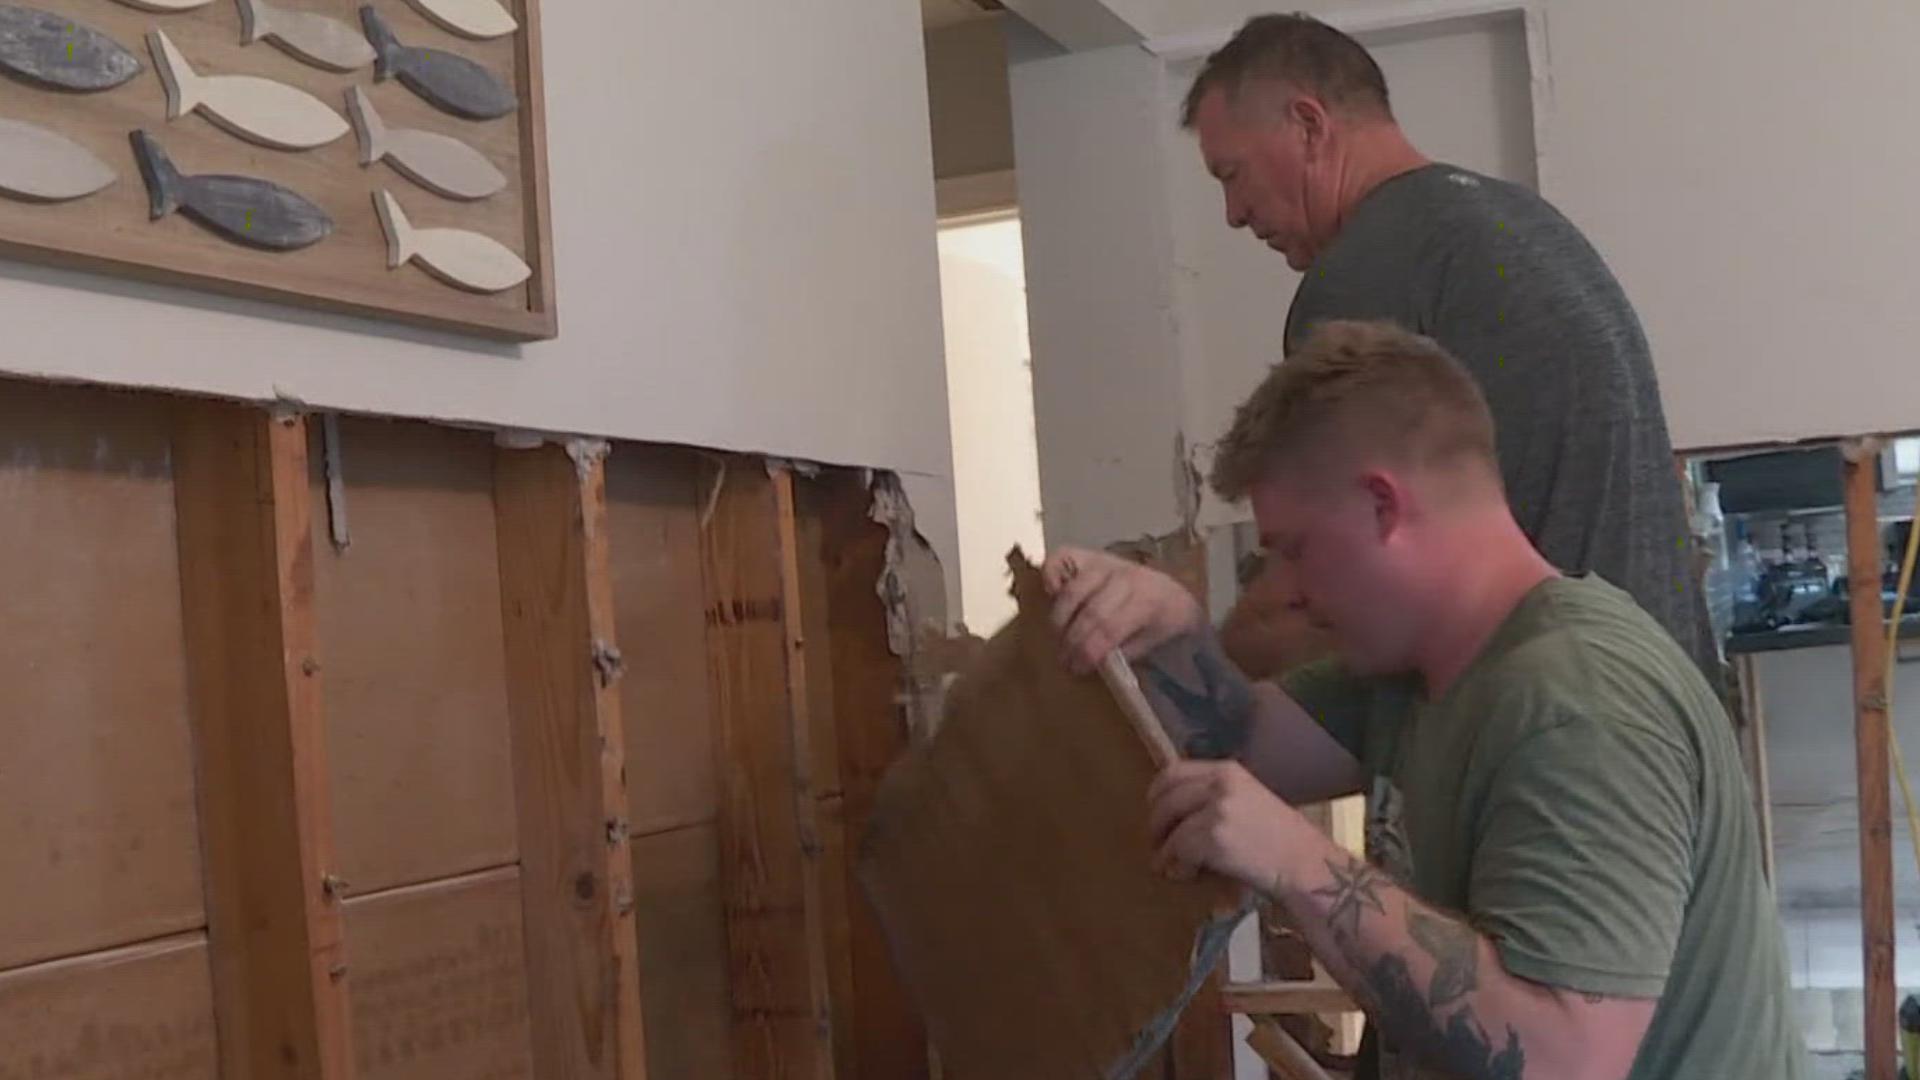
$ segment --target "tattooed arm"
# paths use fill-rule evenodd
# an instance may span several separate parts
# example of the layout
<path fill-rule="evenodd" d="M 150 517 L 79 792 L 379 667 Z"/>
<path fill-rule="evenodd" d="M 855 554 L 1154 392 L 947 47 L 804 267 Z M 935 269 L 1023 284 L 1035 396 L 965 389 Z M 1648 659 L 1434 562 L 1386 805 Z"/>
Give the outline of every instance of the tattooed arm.
<path fill-rule="evenodd" d="M 1493 942 L 1465 921 L 1429 907 L 1338 847 L 1235 764 L 1188 761 L 1168 769 L 1154 784 L 1152 818 L 1160 868 L 1183 874 L 1202 864 L 1266 890 L 1288 909 L 1292 924 L 1304 933 L 1317 959 L 1367 1009 L 1390 1044 L 1429 1067 L 1471 1080 L 1618 1080 L 1626 1075 L 1655 1009 L 1653 999 L 1598 998 L 1521 979 L 1505 970 Z"/>
<path fill-rule="evenodd" d="M 1250 682 L 1227 656 L 1197 600 L 1167 575 L 1109 554 L 1065 548 L 1047 559 L 1045 577 L 1056 598 L 1053 615 L 1069 667 L 1090 672 L 1109 651 L 1119 648 L 1142 665 L 1143 685 L 1174 742 L 1187 758 L 1236 759 L 1292 803 L 1312 803 L 1360 791 L 1365 778 L 1358 762 L 1298 705 L 1272 684 Z"/>

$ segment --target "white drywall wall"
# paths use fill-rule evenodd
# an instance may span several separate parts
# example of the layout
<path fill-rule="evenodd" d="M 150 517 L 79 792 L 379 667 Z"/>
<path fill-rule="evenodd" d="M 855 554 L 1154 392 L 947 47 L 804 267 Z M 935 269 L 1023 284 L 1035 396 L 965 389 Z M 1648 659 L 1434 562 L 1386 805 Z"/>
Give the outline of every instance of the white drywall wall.
<path fill-rule="evenodd" d="M 959 565 L 963 618 L 971 631 L 988 636 L 1014 615 L 1018 608 L 1010 594 L 1006 555 L 1017 544 L 1036 560 L 1044 553 L 1021 230 L 1016 217 L 943 227 L 938 238 L 947 353 L 947 373 L 953 433 L 955 498 L 959 521 Z"/>
<path fill-rule="evenodd" d="M 1016 149 L 1025 240 L 1042 489 L 1047 537 L 1052 544 L 1094 544 L 1170 531 L 1182 521 L 1175 485 L 1180 392 L 1171 267 L 1170 207 L 1164 183 L 1162 64 L 1136 46 L 1016 60 L 1011 71 Z"/>
<path fill-rule="evenodd" d="M 561 338 L 522 349 L 71 273 L 0 262 L 0 308 L 7 326 L 0 371 L 263 399 L 284 396 L 322 407 L 747 450 L 903 470 L 918 477 L 920 520 L 945 555 L 953 552 L 949 446 L 938 300 L 926 87 L 918 9 L 908 4 L 797 5 L 781 0 L 672 4 L 549 2 L 543 8 Z"/>

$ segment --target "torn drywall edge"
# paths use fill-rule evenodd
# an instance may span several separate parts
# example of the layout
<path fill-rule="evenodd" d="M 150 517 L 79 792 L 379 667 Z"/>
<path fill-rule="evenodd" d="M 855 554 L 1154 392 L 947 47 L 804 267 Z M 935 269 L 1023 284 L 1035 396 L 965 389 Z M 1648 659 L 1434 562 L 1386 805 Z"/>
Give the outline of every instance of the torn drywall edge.
<path fill-rule="evenodd" d="M 769 476 L 784 471 L 794 474 L 809 480 L 819 478 L 823 467 L 817 462 L 773 456 L 767 456 L 764 460 Z"/>
<path fill-rule="evenodd" d="M 1199 460 L 1208 448 L 1200 444 L 1190 444 L 1184 431 L 1174 434 L 1174 491 L 1178 515 L 1184 531 L 1190 535 L 1197 535 L 1197 527 L 1206 486 Z"/>
<path fill-rule="evenodd" d="M 571 438 L 564 443 L 567 455 L 574 461 L 579 481 L 583 486 L 589 483 L 593 474 L 604 462 L 611 452 L 611 444 L 605 440 L 589 438 Z"/>
<path fill-rule="evenodd" d="M 351 547 L 351 536 L 348 523 L 343 460 L 343 447 L 338 414 L 329 412 L 322 416 L 323 469 L 326 485 L 330 539 L 336 553 L 344 554 Z"/>
<path fill-rule="evenodd" d="M 886 612 L 889 650 L 902 660 L 906 679 L 900 696 L 911 738 L 918 740 L 931 736 L 942 713 L 946 684 L 985 642 L 948 622 L 948 585 L 942 562 L 916 526 L 913 508 L 898 474 L 883 471 L 868 474 L 871 496 L 870 519 L 889 530 L 882 574 L 874 589 Z"/>
<path fill-rule="evenodd" d="M 503 449 L 520 450 L 530 450 L 537 449 L 547 443 L 549 436 L 543 433 L 523 429 L 499 428 L 493 430 L 494 441 L 496 446 Z"/>

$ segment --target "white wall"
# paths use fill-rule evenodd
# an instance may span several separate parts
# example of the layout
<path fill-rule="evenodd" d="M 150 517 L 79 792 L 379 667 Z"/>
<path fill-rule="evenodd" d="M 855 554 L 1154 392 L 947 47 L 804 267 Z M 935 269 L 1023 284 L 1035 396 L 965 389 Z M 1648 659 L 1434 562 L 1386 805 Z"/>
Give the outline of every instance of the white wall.
<path fill-rule="evenodd" d="M 1161 142 L 1166 126 L 1161 64 L 1136 46 L 1122 46 L 1022 61 L 1017 47 L 1011 75 L 1015 142 L 1026 250 L 1043 502 L 1048 540 L 1056 545 L 1098 543 L 1169 531 L 1181 522 L 1182 506 L 1175 486 L 1181 396 L 1171 263 L 1172 237 Z"/>
<path fill-rule="evenodd" d="M 921 26 L 913 4 L 796 4 L 781 0 L 670 4 L 550 2 L 543 5 L 561 338 L 522 349 L 0 262 L 0 309 L 7 327 L 0 371 L 266 399 L 283 396 L 324 407 L 737 449 L 906 470 L 921 493 L 920 518 L 946 552 L 952 552 L 950 473 Z"/>
<path fill-rule="evenodd" d="M 961 614 L 970 630 L 988 636 L 1018 611 L 1009 590 L 1006 554 L 1016 544 L 1037 560 L 1045 550 L 1038 471 L 1024 268 L 1019 219 L 1010 217 L 942 227 L 939 239 L 949 395 L 953 432 L 955 499 L 959 522 L 958 568 L 961 580 Z"/>

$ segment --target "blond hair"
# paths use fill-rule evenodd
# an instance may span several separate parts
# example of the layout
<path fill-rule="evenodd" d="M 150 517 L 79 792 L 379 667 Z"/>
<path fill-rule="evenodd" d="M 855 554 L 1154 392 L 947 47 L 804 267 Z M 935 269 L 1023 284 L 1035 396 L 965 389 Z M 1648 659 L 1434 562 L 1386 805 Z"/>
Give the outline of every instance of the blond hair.
<path fill-rule="evenodd" d="M 1299 349 L 1275 366 L 1239 409 L 1229 430 L 1217 446 L 1210 483 L 1224 499 L 1241 500 L 1280 465 L 1312 454 L 1343 462 L 1359 457 L 1402 468 L 1481 467 L 1499 483 L 1493 421 L 1485 400 L 1472 376 L 1436 342 L 1384 322 L 1332 321 L 1319 324 Z"/>

